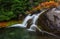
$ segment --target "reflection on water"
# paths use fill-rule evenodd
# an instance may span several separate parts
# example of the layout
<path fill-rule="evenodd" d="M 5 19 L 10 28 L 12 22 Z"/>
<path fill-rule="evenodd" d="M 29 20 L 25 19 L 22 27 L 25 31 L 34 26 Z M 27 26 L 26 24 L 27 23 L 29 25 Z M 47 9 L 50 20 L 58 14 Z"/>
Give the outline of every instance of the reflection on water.
<path fill-rule="evenodd" d="M 18 28 L 3 28 L 5 29 L 0 29 L 0 39 L 55 39 L 55 38 L 46 34 L 44 34 L 39 32 L 35 33 L 37 32 L 29 32 L 24 29 Z"/>

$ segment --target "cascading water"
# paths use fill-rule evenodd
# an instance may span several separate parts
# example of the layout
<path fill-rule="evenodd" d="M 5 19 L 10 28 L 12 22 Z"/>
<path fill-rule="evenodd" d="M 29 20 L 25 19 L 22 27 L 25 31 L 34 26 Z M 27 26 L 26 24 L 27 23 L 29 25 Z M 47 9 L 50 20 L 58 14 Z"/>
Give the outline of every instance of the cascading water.
<path fill-rule="evenodd" d="M 29 16 L 32 14 L 29 14 L 24 20 L 22 24 L 16 24 L 9 27 L 17 27 L 26 28 L 27 26 L 27 21 L 30 19 L 32 19 L 32 16 Z"/>
<path fill-rule="evenodd" d="M 27 21 L 31 19 L 33 19 L 32 22 L 32 24 L 29 29 L 26 30 L 31 31 L 37 32 L 35 31 L 38 30 L 40 31 L 38 32 L 46 33 L 53 36 L 57 37 L 59 37 L 51 33 L 44 31 L 43 31 L 38 27 L 37 26 L 36 24 L 35 24 L 40 15 L 49 10 L 47 9 L 48 10 L 43 10 L 43 11 L 37 14 L 33 14 L 32 17 L 30 13 L 24 20 L 22 24 L 16 24 L 9 27 L 15 27 L 26 28 L 27 26 Z"/>
<path fill-rule="evenodd" d="M 45 10 L 40 13 L 36 14 L 33 15 L 33 17 L 32 24 L 30 28 L 26 30 L 31 31 L 36 31 L 35 27 L 37 27 L 37 25 L 35 24 L 40 15 L 47 11 L 48 10 Z"/>
<path fill-rule="evenodd" d="M 36 14 L 32 17 L 34 17 L 32 21 L 32 24 L 29 29 L 26 30 L 31 31 L 37 32 L 35 31 L 38 30 L 39 30 L 39 32 L 45 33 L 49 35 L 56 36 L 54 37 L 60 38 L 60 37 L 55 35 L 55 34 L 50 33 L 46 31 L 43 31 L 35 24 L 40 15 L 41 15 L 45 12 L 49 10 L 43 10 L 45 11 L 40 12 L 42 13 Z"/>
<path fill-rule="evenodd" d="M 36 14 L 33 14 L 32 17 L 30 13 L 24 20 L 22 24 L 16 24 L 9 27 L 17 27 L 26 28 L 27 26 L 27 21 L 31 19 L 33 19 L 32 22 L 33 24 L 32 25 L 35 25 L 36 21 L 40 15 L 46 11 L 48 10 L 45 10 L 40 13 Z M 32 27 L 33 26 L 31 26 L 31 27 Z"/>

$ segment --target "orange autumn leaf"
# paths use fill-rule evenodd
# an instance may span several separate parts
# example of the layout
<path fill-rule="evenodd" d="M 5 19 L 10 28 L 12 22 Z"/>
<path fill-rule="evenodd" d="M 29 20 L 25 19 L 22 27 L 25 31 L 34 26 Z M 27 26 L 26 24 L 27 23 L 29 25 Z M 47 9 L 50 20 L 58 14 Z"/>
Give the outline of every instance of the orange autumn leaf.
<path fill-rule="evenodd" d="M 53 1 L 51 1 L 49 2 L 51 6 L 54 5 L 52 6 L 56 6 L 57 3 Z"/>
<path fill-rule="evenodd" d="M 55 7 L 58 6 L 58 5 L 59 4 L 54 1 L 51 1 L 47 2 L 41 3 L 42 7 L 47 8 L 49 8 L 53 6 Z"/>
<path fill-rule="evenodd" d="M 0 22 L 0 27 L 6 27 L 7 23 L 5 22 Z"/>
<path fill-rule="evenodd" d="M 52 1 L 40 3 L 37 7 L 33 7 L 31 11 L 28 11 L 31 13 L 38 10 L 42 9 L 47 8 L 57 7 L 58 5 L 58 3 L 52 0 Z"/>

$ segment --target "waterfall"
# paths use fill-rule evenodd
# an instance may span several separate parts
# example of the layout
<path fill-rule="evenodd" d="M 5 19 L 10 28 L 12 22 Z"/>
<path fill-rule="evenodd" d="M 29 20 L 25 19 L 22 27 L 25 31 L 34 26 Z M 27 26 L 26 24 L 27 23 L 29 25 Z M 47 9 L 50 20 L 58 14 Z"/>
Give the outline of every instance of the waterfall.
<path fill-rule="evenodd" d="M 30 19 L 32 19 L 32 16 L 29 16 L 32 14 L 30 14 L 27 16 L 26 17 L 23 21 L 22 24 L 16 24 L 9 27 L 15 27 L 26 28 L 27 26 L 27 21 Z"/>
<path fill-rule="evenodd" d="M 27 26 L 27 21 L 31 19 L 33 19 L 32 23 L 35 25 L 36 21 L 40 15 L 46 11 L 48 10 L 43 10 L 45 11 L 40 12 L 42 13 L 34 14 L 31 16 L 31 14 L 27 15 L 25 19 L 24 19 L 22 24 L 16 24 L 8 27 L 15 27 L 26 28 Z"/>
<path fill-rule="evenodd" d="M 52 33 L 45 31 L 41 30 L 39 27 L 34 24 L 29 28 L 31 29 L 26 29 L 31 32 L 31 31 L 36 32 L 37 29 L 39 32 L 47 34 L 55 37 L 56 38 L 60 39 L 60 37 Z"/>
<path fill-rule="evenodd" d="M 48 10 L 43 10 L 43 11 L 37 14 L 34 14 L 33 17 L 32 24 L 30 28 L 26 30 L 31 31 L 36 31 L 36 28 L 34 28 L 38 26 L 35 24 L 40 15 L 47 11 Z"/>
<path fill-rule="evenodd" d="M 37 29 L 39 32 L 45 33 L 49 35 L 51 35 L 57 38 L 60 38 L 60 37 L 52 33 L 46 32 L 48 31 L 43 31 L 35 24 L 37 20 L 39 17 L 40 16 L 45 12 L 49 10 L 45 10 L 37 14 L 34 14 L 34 17 L 32 21 L 32 24 L 29 29 L 26 29 L 31 32 L 32 31 L 36 32 Z"/>
<path fill-rule="evenodd" d="M 48 10 L 43 10 L 43 11 L 37 14 L 33 14 L 31 17 L 31 14 L 27 15 L 25 19 L 23 20 L 22 24 L 16 24 L 9 27 L 15 27 L 26 28 L 27 26 L 28 21 L 27 23 L 27 21 L 31 19 L 33 19 L 32 22 L 32 24 L 29 29 L 26 30 L 31 32 L 32 31 L 36 32 L 36 30 L 39 30 L 39 32 L 45 33 L 49 35 L 55 36 L 55 37 L 59 38 L 59 37 L 53 34 L 46 31 L 43 31 L 35 24 L 37 20 L 39 17 L 40 16 L 45 12 L 49 10 L 47 9 Z"/>

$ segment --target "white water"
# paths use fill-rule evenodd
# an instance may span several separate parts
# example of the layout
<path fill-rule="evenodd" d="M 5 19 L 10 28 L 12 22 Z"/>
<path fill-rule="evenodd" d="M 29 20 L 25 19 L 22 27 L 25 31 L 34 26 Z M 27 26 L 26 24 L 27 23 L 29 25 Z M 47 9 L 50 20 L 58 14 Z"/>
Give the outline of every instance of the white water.
<path fill-rule="evenodd" d="M 45 10 L 37 14 L 33 14 L 32 17 L 30 13 L 24 20 L 22 24 L 16 24 L 9 27 L 15 27 L 26 28 L 27 26 L 27 22 L 29 19 L 33 19 L 32 22 L 32 24 L 29 29 L 26 30 L 31 31 L 37 32 L 35 31 L 38 30 L 40 31 L 38 32 L 46 33 L 53 36 L 57 37 L 59 37 L 51 33 L 49 33 L 45 31 L 43 31 L 35 24 L 40 15 L 44 13 L 44 12 L 48 10 Z"/>
<path fill-rule="evenodd" d="M 24 19 L 22 24 L 16 24 L 9 27 L 17 27 L 26 28 L 27 26 L 27 21 L 31 19 L 33 19 L 32 22 L 33 23 L 30 28 L 33 26 L 35 26 L 36 21 L 40 15 L 46 11 L 47 10 L 42 11 L 41 13 L 35 14 L 32 15 L 32 17 L 30 13 L 25 19 Z M 31 30 L 32 30 L 32 29 L 31 28 Z"/>
<path fill-rule="evenodd" d="M 39 32 L 45 33 L 49 35 L 55 36 L 56 38 L 60 38 L 60 37 L 55 35 L 55 34 L 47 32 L 48 31 L 43 31 L 35 24 L 40 15 L 44 13 L 44 12 L 48 10 L 46 10 L 42 11 L 42 12 L 38 14 L 34 14 L 33 17 L 32 24 L 29 29 L 26 30 L 31 31 L 37 32 L 35 31 L 38 30 L 39 30 Z"/>
<path fill-rule="evenodd" d="M 60 37 L 52 33 L 50 33 L 46 31 L 42 31 L 39 27 L 34 24 L 28 29 L 27 30 L 31 32 L 31 31 L 36 32 L 37 29 L 39 32 L 47 34 L 55 37 L 59 39 L 60 39 Z"/>
<path fill-rule="evenodd" d="M 36 30 L 37 26 L 34 24 L 32 24 L 29 29 L 26 29 L 31 32 L 32 31 L 36 32 Z"/>
<path fill-rule="evenodd" d="M 35 24 L 40 15 L 44 13 L 44 12 L 48 10 L 45 10 L 37 14 L 35 14 L 33 15 L 33 19 L 32 24 L 29 29 L 26 30 L 30 31 L 36 31 L 36 29 L 37 25 Z"/>
<path fill-rule="evenodd" d="M 16 24 L 9 27 L 17 27 L 26 28 L 27 26 L 27 21 L 30 19 L 32 19 L 32 15 L 31 17 L 30 14 L 24 19 L 22 24 Z"/>

